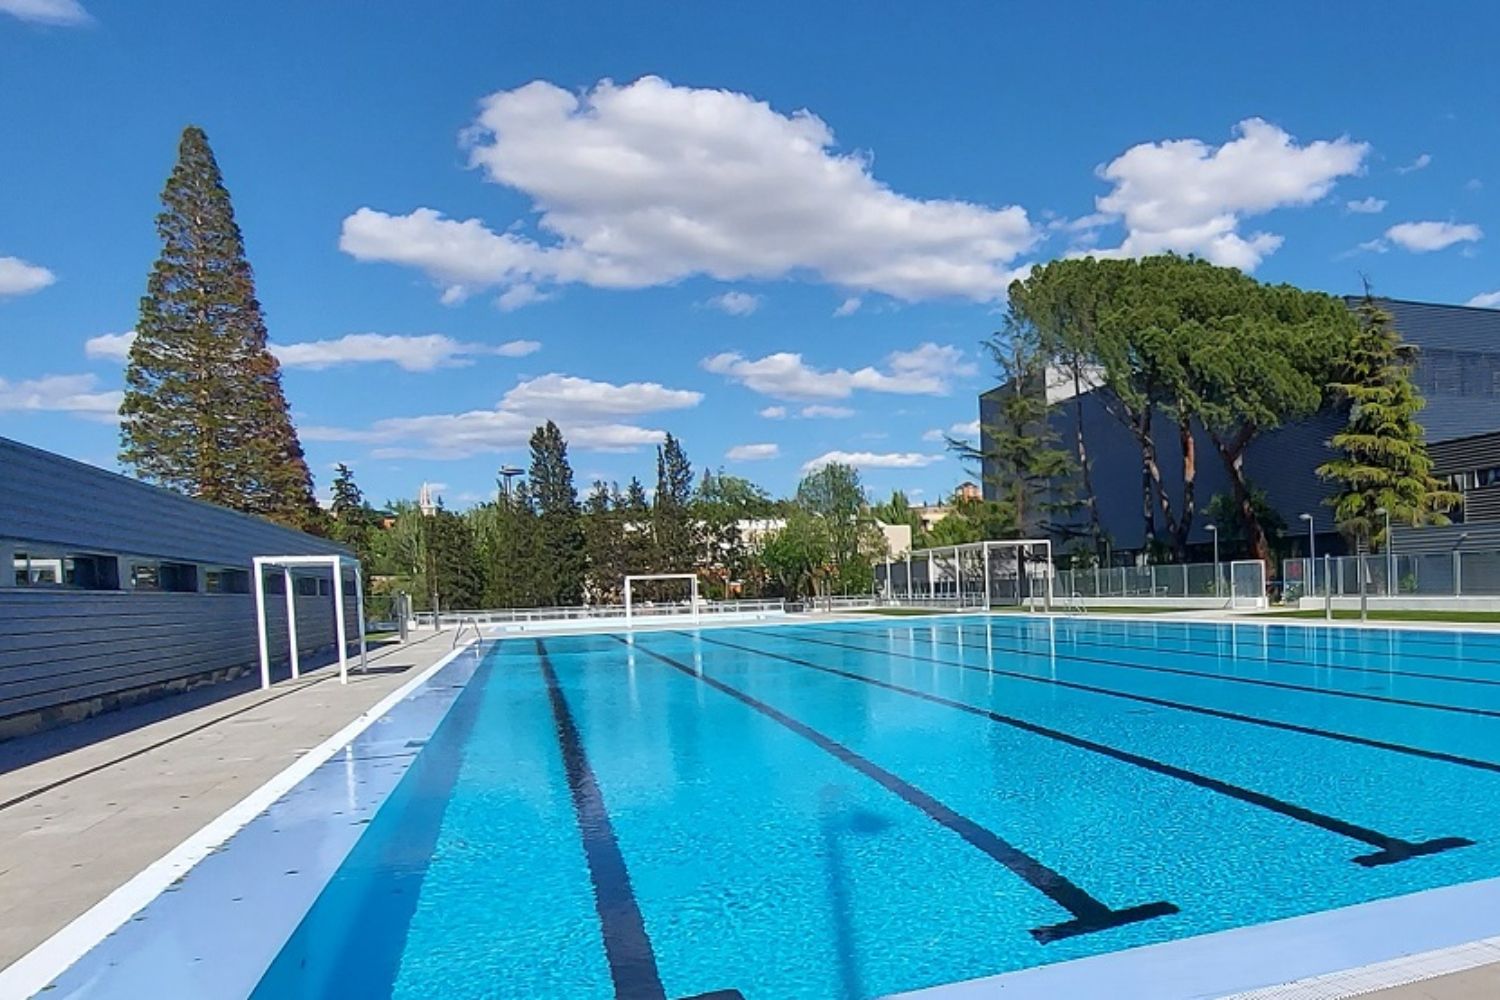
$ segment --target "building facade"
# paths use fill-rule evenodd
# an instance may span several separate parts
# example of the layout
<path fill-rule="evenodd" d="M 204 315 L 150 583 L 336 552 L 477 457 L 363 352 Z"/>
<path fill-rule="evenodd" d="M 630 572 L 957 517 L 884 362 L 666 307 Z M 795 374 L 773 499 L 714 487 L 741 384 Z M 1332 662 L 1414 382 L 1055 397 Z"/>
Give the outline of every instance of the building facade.
<path fill-rule="evenodd" d="M 258 669 L 258 649 L 251 575 L 253 556 L 350 554 L 335 544 L 8 440 L 0 437 L 0 614 L 0 739 L 84 717 L 117 706 Z M 331 577 L 315 571 L 293 577 L 299 645 L 308 654 L 334 645 Z M 271 648 L 285 654 L 287 646 L 283 577 L 268 578 Z"/>
<path fill-rule="evenodd" d="M 1438 475 L 1449 477 L 1465 493 L 1465 506 L 1454 518 L 1470 526 L 1396 530 L 1397 548 L 1412 544 L 1445 545 L 1463 535 L 1462 545 L 1500 549 L 1500 310 L 1381 299 L 1378 304 L 1390 314 L 1404 339 L 1419 350 L 1414 379 L 1428 404 L 1420 416 Z M 1286 534 L 1294 550 L 1306 549 L 1307 525 L 1300 516 L 1310 514 L 1319 553 L 1343 551 L 1328 501 L 1334 487 L 1316 475 L 1316 468 L 1335 455 L 1328 441 L 1345 422 L 1341 413 L 1322 412 L 1311 419 L 1260 435 L 1247 450 L 1244 463 L 1250 480 L 1288 527 Z M 1143 550 L 1146 534 L 1140 449 L 1130 431 L 1107 410 L 1102 389 L 1089 388 L 1075 400 L 1069 392 L 1048 393 L 1053 406 L 1050 421 L 1061 445 L 1072 451 L 1080 414 L 1102 526 L 1119 561 L 1130 561 Z M 1215 495 L 1229 493 L 1228 477 L 1208 437 L 1196 430 L 1196 517 L 1188 542 L 1202 553 L 1213 543 L 1203 513 Z M 1181 494 L 1182 475 L 1177 428 L 1165 418 L 1154 420 L 1154 438 L 1160 459 L 1163 484 L 1175 507 Z M 979 396 L 981 432 L 995 421 L 999 387 Z M 985 496 L 995 496 L 995 469 L 985 468 Z M 1158 533 L 1165 533 L 1158 507 Z M 1085 529 L 1081 515 L 1073 527 Z"/>

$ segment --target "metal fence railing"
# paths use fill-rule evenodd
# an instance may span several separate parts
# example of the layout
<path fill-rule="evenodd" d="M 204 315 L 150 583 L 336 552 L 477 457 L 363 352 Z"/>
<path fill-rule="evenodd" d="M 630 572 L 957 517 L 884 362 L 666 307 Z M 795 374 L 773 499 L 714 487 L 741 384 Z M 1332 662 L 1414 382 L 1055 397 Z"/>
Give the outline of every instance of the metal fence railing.
<path fill-rule="evenodd" d="M 1455 552 L 1412 555 L 1392 554 L 1288 559 L 1282 565 L 1283 590 L 1288 600 L 1320 596 L 1359 596 L 1362 575 L 1365 593 L 1374 596 L 1458 597 L 1500 595 L 1500 552 Z"/>
<path fill-rule="evenodd" d="M 1085 598 L 1230 598 L 1232 588 L 1229 562 L 1211 563 L 1113 567 L 1098 567 L 1057 571 L 1055 586 L 1057 594 Z"/>
<path fill-rule="evenodd" d="M 624 604 L 443 611 L 436 616 L 436 623 L 443 628 L 456 627 L 462 622 L 473 621 L 481 625 L 553 622 L 568 622 L 618 619 L 623 623 L 626 617 Z M 732 614 L 783 613 L 787 609 L 783 599 L 760 599 L 728 601 L 699 601 L 696 611 L 699 617 Z M 690 601 L 640 602 L 632 604 L 631 619 L 671 616 L 691 617 L 695 611 Z M 435 622 L 433 612 L 421 612 L 414 615 L 418 625 L 431 628 Z"/>

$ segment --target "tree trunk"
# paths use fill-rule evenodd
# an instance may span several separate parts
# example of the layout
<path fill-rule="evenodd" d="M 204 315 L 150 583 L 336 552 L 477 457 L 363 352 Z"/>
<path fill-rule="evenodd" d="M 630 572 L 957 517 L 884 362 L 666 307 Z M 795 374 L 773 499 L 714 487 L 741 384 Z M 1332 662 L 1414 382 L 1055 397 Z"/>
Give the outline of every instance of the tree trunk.
<path fill-rule="evenodd" d="M 1084 412 L 1082 394 L 1082 382 L 1079 361 L 1075 358 L 1072 367 L 1074 394 L 1076 448 L 1085 503 L 1089 520 L 1089 527 L 1097 560 L 1102 561 L 1104 557 L 1104 537 L 1100 519 L 1097 498 L 1093 489 L 1090 464 L 1085 442 L 1084 425 Z"/>
<path fill-rule="evenodd" d="M 1179 561 L 1186 561 L 1186 552 L 1187 542 L 1196 513 L 1195 487 L 1196 469 L 1196 444 L 1193 434 L 1190 420 L 1184 419 L 1178 421 L 1178 428 L 1183 460 L 1183 484 L 1181 517 L 1176 526 L 1174 537 L 1174 553 Z"/>
<path fill-rule="evenodd" d="M 1243 458 L 1246 444 L 1253 435 L 1253 430 L 1247 427 L 1237 435 L 1234 441 L 1226 442 L 1217 434 L 1213 435 L 1213 440 L 1230 480 L 1234 499 L 1246 536 L 1251 558 L 1262 560 L 1269 572 L 1271 561 L 1269 541 L 1255 511 L 1253 501 L 1243 467 Z"/>
<path fill-rule="evenodd" d="M 1153 545 L 1156 535 L 1154 484 L 1153 470 L 1155 466 L 1154 444 L 1151 437 L 1151 411 L 1147 410 L 1142 417 L 1132 424 L 1132 429 L 1135 433 L 1142 452 L 1142 509 L 1145 533 L 1143 540 L 1143 548 L 1148 549 Z"/>

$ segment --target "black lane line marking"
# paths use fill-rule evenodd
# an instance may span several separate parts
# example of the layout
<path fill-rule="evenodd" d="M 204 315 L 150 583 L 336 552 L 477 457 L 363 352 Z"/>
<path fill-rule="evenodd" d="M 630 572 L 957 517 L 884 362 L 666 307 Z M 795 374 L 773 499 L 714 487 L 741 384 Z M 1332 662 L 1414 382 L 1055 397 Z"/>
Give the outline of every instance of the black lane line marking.
<path fill-rule="evenodd" d="M 893 656 L 915 661 L 955 667 L 980 673 L 1087 692 L 1196 714 L 1328 739 L 1500 774 L 1500 763 L 1381 740 L 1270 719 L 1087 684 L 905 653 L 888 649 L 875 649 L 811 638 L 789 626 L 785 631 L 803 641 L 860 652 Z M 992 645 L 994 651 L 1034 657 L 1051 655 L 1033 651 Z M 1109 662 L 1059 653 L 1056 658 L 1086 662 Z M 833 628 L 819 628 L 824 632 L 834 632 Z M 838 634 L 866 634 L 840 632 Z"/>
<path fill-rule="evenodd" d="M 1313 687 L 1285 682 L 1207 673 L 1183 669 L 1104 659 L 1094 660 L 1081 657 L 1070 657 L 1078 661 L 1102 663 L 1113 668 L 1196 678 L 1201 680 L 1248 685 L 1387 704 L 1489 718 L 1500 718 L 1500 710 L 1467 707 L 1380 695 Z M 931 626 L 913 627 L 912 632 L 924 629 L 933 633 L 933 642 L 940 645 L 958 645 L 935 638 L 938 633 Z"/>
<path fill-rule="evenodd" d="M 833 739 L 740 690 L 638 643 L 634 648 L 735 699 L 809 741 L 853 769 L 870 778 L 1005 867 L 1071 914 L 1073 920 L 1032 929 L 1030 933 L 1041 944 L 1179 912 L 1173 903 L 1162 901 L 1121 909 L 1110 908 L 1061 875 L 971 819 L 959 813 L 932 796 Z M 611 636 L 623 644 L 633 645 L 621 636 Z"/>
<path fill-rule="evenodd" d="M 1461 676 L 1413 671 L 1371 665 L 1367 666 L 1328 663 L 1324 664 L 1289 658 L 1249 656 L 1237 658 L 1245 662 L 1279 664 L 1313 670 L 1330 670 L 1351 672 L 1368 676 L 1396 676 L 1488 686 L 1500 686 L 1500 679 Z M 1163 651 L 1157 648 L 1141 646 L 1122 640 L 1141 637 L 1124 634 L 1113 636 L 1106 632 L 1096 639 L 1084 638 L 1070 632 L 1064 640 L 1072 644 L 1104 648 L 1125 649 L 1146 653 Z M 1172 646 L 1165 650 L 1183 655 L 1223 660 L 1224 651 Z M 1356 649 L 1330 649 L 1324 650 L 1308 650 L 1309 656 L 1321 652 L 1333 655 L 1387 656 L 1392 658 L 1395 654 Z M 1291 652 L 1291 647 L 1273 644 L 1286 651 Z M 1019 637 L 1018 633 L 1012 630 L 1011 637 Z"/>
<path fill-rule="evenodd" d="M 608 963 L 618 998 L 666 998 L 652 948 L 615 833 L 599 786 L 542 639 L 538 638 L 534 644 L 546 685 L 575 814 L 590 875 Z"/>
<path fill-rule="evenodd" d="M 700 635 L 696 637 L 699 641 L 776 659 L 896 692 L 985 718 L 991 721 L 1179 780 L 1271 811 L 1292 819 L 1377 848 L 1376 852 L 1354 858 L 1354 862 L 1366 867 L 1376 867 L 1475 844 L 1467 838 L 1447 837 L 1415 842 L 1392 836 L 1250 789 L 1197 772 L 1059 730 L 931 693 L 828 666 L 785 654 L 758 649 Z M 675 634 L 693 637 L 688 632 Z"/>

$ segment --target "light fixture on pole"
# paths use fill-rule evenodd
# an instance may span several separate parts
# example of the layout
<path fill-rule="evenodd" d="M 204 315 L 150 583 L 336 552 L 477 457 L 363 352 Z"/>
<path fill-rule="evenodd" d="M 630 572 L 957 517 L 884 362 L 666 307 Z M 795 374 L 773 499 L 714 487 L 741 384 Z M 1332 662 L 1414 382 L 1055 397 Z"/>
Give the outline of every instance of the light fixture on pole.
<path fill-rule="evenodd" d="M 1299 519 L 1306 522 L 1308 526 L 1309 551 L 1308 560 L 1308 579 L 1311 595 L 1316 596 L 1316 561 L 1314 521 L 1312 515 L 1304 512 L 1299 514 Z M 1330 581 L 1325 581 L 1326 586 Z"/>
<path fill-rule="evenodd" d="M 502 492 L 504 497 L 508 500 L 511 495 L 511 484 L 513 479 L 523 474 L 524 470 L 518 466 L 508 465 L 502 465 L 498 471 L 500 477 L 502 482 Z"/>
<path fill-rule="evenodd" d="M 1384 524 L 1383 547 L 1386 553 L 1387 569 L 1386 591 L 1388 595 L 1395 595 L 1398 591 L 1396 576 L 1396 566 L 1391 527 L 1390 512 L 1388 508 L 1382 506 L 1375 509 L 1374 513 L 1384 517 Z"/>
<path fill-rule="evenodd" d="M 1222 597 L 1219 545 L 1219 529 L 1217 525 L 1211 524 L 1206 526 L 1206 530 L 1211 534 L 1213 542 L 1213 555 L 1215 590 L 1215 598 Z"/>

